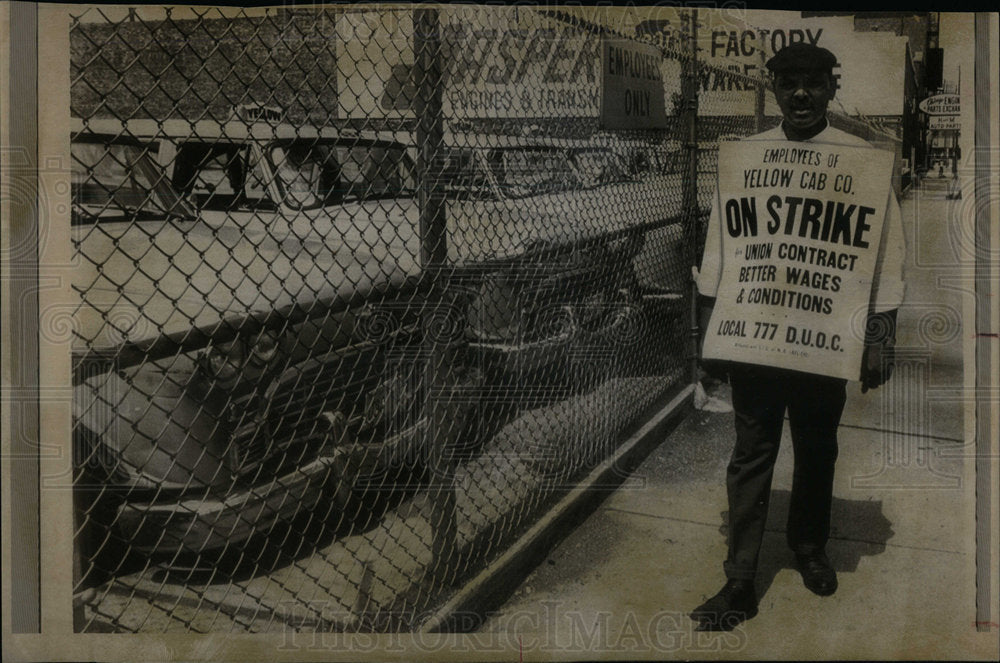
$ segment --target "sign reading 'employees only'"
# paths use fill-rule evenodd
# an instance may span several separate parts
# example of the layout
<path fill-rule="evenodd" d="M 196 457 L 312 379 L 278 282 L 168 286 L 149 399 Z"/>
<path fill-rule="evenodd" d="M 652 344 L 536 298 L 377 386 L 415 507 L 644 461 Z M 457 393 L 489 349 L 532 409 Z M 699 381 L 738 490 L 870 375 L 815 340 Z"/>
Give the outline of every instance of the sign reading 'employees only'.
<path fill-rule="evenodd" d="M 864 345 L 856 320 L 867 311 L 890 190 L 893 153 L 870 148 L 782 141 L 750 141 L 720 145 L 718 185 L 722 271 L 713 314 L 705 337 L 704 357 L 765 365 L 854 380 L 858 378 Z"/>
<path fill-rule="evenodd" d="M 648 129 L 665 128 L 667 124 L 664 95 L 663 75 L 661 71 L 662 53 L 655 46 L 622 39 L 603 38 L 602 43 L 601 72 L 602 78 L 600 114 L 602 126 L 607 129 Z"/>

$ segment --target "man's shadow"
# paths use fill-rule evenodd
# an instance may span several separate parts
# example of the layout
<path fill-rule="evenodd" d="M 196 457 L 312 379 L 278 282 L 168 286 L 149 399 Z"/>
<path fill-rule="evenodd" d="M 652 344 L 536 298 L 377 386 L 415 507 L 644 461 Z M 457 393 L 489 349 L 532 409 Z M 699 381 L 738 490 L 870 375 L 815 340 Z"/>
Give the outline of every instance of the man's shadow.
<path fill-rule="evenodd" d="M 839 573 L 855 572 L 862 556 L 872 556 L 884 552 L 887 541 L 894 535 L 892 524 L 883 514 L 881 500 L 848 500 L 834 497 L 832 506 L 831 535 L 825 550 L 834 569 Z M 794 555 L 786 544 L 786 524 L 791 492 L 782 488 L 771 492 L 768 520 L 759 558 L 756 585 L 760 599 L 765 595 L 780 570 L 796 568 Z M 723 525 L 719 528 L 721 533 L 728 536 L 728 510 L 722 514 Z"/>

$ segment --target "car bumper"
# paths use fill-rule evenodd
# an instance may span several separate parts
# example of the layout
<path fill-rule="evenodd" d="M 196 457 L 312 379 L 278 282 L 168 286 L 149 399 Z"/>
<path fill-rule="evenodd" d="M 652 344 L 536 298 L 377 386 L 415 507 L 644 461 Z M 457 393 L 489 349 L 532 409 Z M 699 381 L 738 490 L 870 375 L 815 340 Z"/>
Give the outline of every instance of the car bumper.
<path fill-rule="evenodd" d="M 203 498 L 167 503 L 143 503 L 129 502 L 120 506 L 116 523 L 119 534 L 134 551 L 150 554 L 189 552 L 197 553 L 217 549 L 247 540 L 256 532 L 266 533 L 277 523 L 314 510 L 321 499 L 335 490 L 342 459 L 337 456 L 324 456 L 264 484 L 232 492 L 223 499 Z"/>
<path fill-rule="evenodd" d="M 514 343 L 500 343 L 470 342 L 469 347 L 473 354 L 483 365 L 508 376 L 522 375 L 545 368 L 571 357 L 574 353 L 588 360 L 608 358 L 625 347 L 640 340 L 639 334 L 644 330 L 644 313 L 637 308 L 625 306 L 609 306 L 605 312 L 603 323 L 595 327 L 585 328 L 574 325 L 571 331 L 532 342 Z"/>
<path fill-rule="evenodd" d="M 571 334 L 565 334 L 532 342 L 516 343 L 470 342 L 469 349 L 478 362 L 490 372 L 498 372 L 502 374 L 517 375 L 539 370 L 559 360 L 569 347 L 572 341 Z"/>

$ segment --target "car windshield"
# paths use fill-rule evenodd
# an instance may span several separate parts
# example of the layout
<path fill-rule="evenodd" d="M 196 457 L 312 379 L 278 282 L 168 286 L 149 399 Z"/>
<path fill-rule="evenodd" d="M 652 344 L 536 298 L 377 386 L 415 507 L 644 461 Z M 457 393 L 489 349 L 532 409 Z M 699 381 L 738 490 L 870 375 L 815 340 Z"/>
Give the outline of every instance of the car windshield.
<path fill-rule="evenodd" d="M 594 187 L 630 180 L 621 158 L 611 150 L 595 148 L 584 148 L 572 151 L 571 158 L 585 187 Z"/>
<path fill-rule="evenodd" d="M 291 208 L 305 209 L 358 201 L 411 197 L 415 195 L 416 188 L 413 170 L 402 146 L 386 143 L 355 141 L 344 142 L 300 139 L 275 143 L 269 150 L 269 158 L 274 166 L 283 202 Z"/>
<path fill-rule="evenodd" d="M 517 147 L 492 150 L 489 159 L 490 166 L 505 196 L 515 198 L 579 189 L 581 184 L 565 150 L 556 148 Z"/>
<path fill-rule="evenodd" d="M 164 173 L 150 158 L 150 147 L 135 143 L 85 136 L 74 138 L 71 144 L 72 168 L 71 172 L 72 216 L 74 225 L 99 221 L 154 220 L 169 217 L 194 218 L 194 211 L 168 187 Z"/>

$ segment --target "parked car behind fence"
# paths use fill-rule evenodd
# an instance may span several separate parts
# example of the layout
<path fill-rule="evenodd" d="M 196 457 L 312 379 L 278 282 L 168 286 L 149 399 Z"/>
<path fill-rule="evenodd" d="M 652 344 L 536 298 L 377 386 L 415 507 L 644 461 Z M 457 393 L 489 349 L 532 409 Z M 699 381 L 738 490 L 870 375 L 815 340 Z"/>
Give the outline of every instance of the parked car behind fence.
<path fill-rule="evenodd" d="M 663 182 L 637 179 L 624 159 L 606 146 L 557 144 L 510 137 L 450 137 L 444 173 L 452 299 L 446 309 L 421 276 L 417 185 L 413 144 L 331 130 L 250 121 L 216 122 L 89 121 L 73 131 L 73 244 L 80 260 L 72 280 L 77 302 L 75 437 L 81 587 L 120 571 L 128 550 L 179 566 L 203 564 L 221 551 L 249 550 L 279 524 L 305 518 L 336 532 L 371 522 L 376 492 L 419 476 L 431 456 L 447 446 L 473 454 L 489 431 L 479 425 L 494 396 L 519 384 L 566 383 L 569 356 L 622 357 L 622 345 L 656 337 L 658 326 L 676 318 L 686 283 L 650 255 L 680 251 L 679 212 L 650 190 Z M 448 317 L 446 383 L 482 397 L 448 402 L 447 415 L 455 424 L 446 440 L 430 427 L 423 354 L 430 318 Z"/>
<path fill-rule="evenodd" d="M 378 474 L 377 466 L 424 434 L 412 366 L 386 366 L 387 348 L 406 348 L 420 323 L 414 231 L 404 220 L 414 207 L 411 166 L 402 149 L 380 146 L 399 170 L 399 186 L 394 191 L 363 189 L 334 211 L 309 204 L 301 194 L 267 171 L 266 161 L 238 161 L 227 144 L 203 144 L 177 154 L 177 167 L 169 178 L 152 158 L 160 145 L 96 131 L 94 123 L 74 135 L 74 243 L 82 259 L 72 281 L 80 296 L 76 350 L 78 365 L 76 442 L 80 483 L 93 498 L 82 519 L 90 525 L 113 525 L 104 532 L 85 527 L 86 550 L 97 568 L 117 565 L 123 549 L 163 555 L 200 554 L 233 546 L 301 514 L 322 515 L 334 529 L 364 517 L 364 511 L 350 501 L 355 487 L 343 474 Z M 388 334 L 373 335 L 364 305 L 387 291 L 413 298 L 414 306 Z M 260 156 L 249 142 L 238 147 L 247 157 Z M 167 182 L 200 207 L 197 213 Z M 241 163 L 255 163 L 245 174 L 235 171 Z"/>

